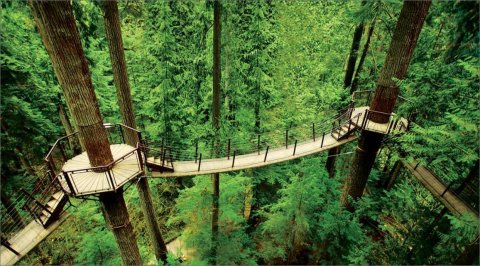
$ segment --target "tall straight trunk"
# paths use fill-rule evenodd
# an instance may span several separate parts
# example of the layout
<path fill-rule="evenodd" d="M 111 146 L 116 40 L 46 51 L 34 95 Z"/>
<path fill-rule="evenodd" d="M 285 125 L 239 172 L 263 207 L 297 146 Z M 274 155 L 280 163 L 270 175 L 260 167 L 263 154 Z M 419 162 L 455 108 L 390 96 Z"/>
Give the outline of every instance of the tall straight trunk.
<path fill-rule="evenodd" d="M 9 195 L 7 195 L 5 191 L 1 191 L 1 202 L 4 206 L 6 210 L 6 212 L 12 219 L 15 224 L 16 224 L 17 228 L 23 228 L 25 224 L 24 223 L 17 209 L 17 208 L 12 202 Z"/>
<path fill-rule="evenodd" d="M 123 123 L 124 124 L 132 128 L 136 128 L 135 116 L 133 107 L 130 87 L 128 77 L 123 44 L 118 9 L 116 0 L 110 1 L 103 1 L 102 4 L 104 15 L 105 30 L 108 42 L 113 73 L 113 77 L 116 89 L 118 101 Z M 137 134 L 130 130 L 125 130 L 125 142 L 134 148 L 139 140 Z"/>
<path fill-rule="evenodd" d="M 213 101 L 212 105 L 213 119 L 213 127 L 215 134 L 215 145 L 214 150 L 215 156 L 219 156 L 219 140 L 220 118 L 220 102 L 221 86 L 220 88 L 221 80 L 221 10 L 222 8 L 220 0 L 215 0 L 214 5 L 214 14 L 213 37 Z M 217 247 L 218 241 L 218 230 L 219 208 L 219 173 L 212 174 L 213 189 L 212 210 L 212 252 L 211 250 L 212 258 L 212 263 L 215 264 L 216 262 Z"/>
<path fill-rule="evenodd" d="M 117 95 L 122 119 L 124 124 L 132 128 L 136 128 L 135 118 L 131 96 L 131 92 L 128 77 L 122 38 L 121 31 L 120 21 L 118 12 L 117 1 L 103 1 L 103 5 L 105 28 L 109 46 L 110 56 Z M 157 260 L 161 260 L 166 263 L 167 261 L 167 249 L 158 224 L 148 182 L 146 178 L 141 178 L 136 184 L 139 194 L 143 213 L 147 223 L 148 230 L 153 246 Z M 124 131 L 126 144 L 135 147 L 139 141 L 138 135 L 134 132 L 130 130 Z"/>
<path fill-rule="evenodd" d="M 356 26 L 354 33 L 351 47 L 347 65 L 346 72 L 344 80 L 344 87 L 347 88 L 351 85 L 352 79 L 355 69 L 358 52 L 360 45 L 362 36 L 364 29 L 364 25 L 365 24 L 361 23 Z"/>
<path fill-rule="evenodd" d="M 363 21 L 355 27 L 352 43 L 348 59 L 344 80 L 344 88 L 350 87 L 352 83 L 352 78 L 354 73 L 359 49 L 364 29 Z M 337 157 L 341 150 L 340 146 L 328 150 L 328 154 L 326 164 L 325 166 L 329 174 L 329 177 L 332 178 L 335 176 L 335 164 Z"/>
<path fill-rule="evenodd" d="M 101 166 L 110 163 L 113 159 L 110 149 L 107 133 L 103 126 L 103 121 L 99 111 L 97 99 L 94 91 L 88 67 L 87 61 L 84 55 L 75 21 L 73 16 L 71 4 L 66 1 L 58 1 L 54 2 L 30 0 L 36 23 L 52 62 L 53 67 L 58 80 L 64 92 L 64 94 L 79 129 L 80 138 L 84 145 L 92 166 Z"/>
<path fill-rule="evenodd" d="M 402 164 L 400 160 L 397 160 L 394 164 L 389 176 L 389 179 L 386 185 L 386 189 L 389 190 L 391 189 L 396 181 L 396 180 L 400 173 L 401 167 L 402 169 Z"/>
<path fill-rule="evenodd" d="M 363 67 L 365 59 L 368 53 L 371 37 L 373 34 L 375 25 L 375 21 L 374 21 L 370 24 L 367 35 L 367 39 L 364 45 L 362 52 L 362 54 L 360 58 L 359 63 L 355 72 L 350 91 L 350 94 L 352 94 L 357 90 L 358 86 L 359 78 L 359 74 L 361 71 Z"/>
<path fill-rule="evenodd" d="M 29 0 L 37 26 L 52 63 L 55 73 L 64 93 L 68 105 L 79 129 L 79 133 L 92 167 L 110 164 L 113 160 L 106 130 L 103 126 L 103 120 L 101 116 L 85 56 L 81 45 L 80 36 L 75 21 L 70 1 L 59 1 L 53 2 L 47 1 Z M 117 192 L 108 192 L 100 195 L 105 220 L 110 224 L 120 250 L 123 262 L 127 265 L 138 265 L 142 263 L 134 232 L 129 220 L 128 212 L 123 197 L 122 189 Z"/>
<path fill-rule="evenodd" d="M 371 110 L 388 113 L 392 113 L 399 90 L 393 78 L 402 79 L 405 77 L 419 34 L 431 3 L 430 1 L 405 1 L 403 5 L 384 65 L 382 69 L 380 77 L 377 83 L 376 93 L 371 105 Z M 352 165 L 350 173 L 345 183 L 341 199 L 342 204 L 351 210 L 352 208 L 348 198 L 350 196 L 354 199 L 361 197 L 365 188 L 370 173 L 378 151 L 385 135 L 363 130 L 361 134 Z M 370 118 L 376 122 L 387 122 L 389 118 L 384 116 L 379 116 Z"/>
<path fill-rule="evenodd" d="M 375 95 L 370 106 L 371 110 L 390 114 L 393 110 L 400 91 L 394 79 L 403 80 L 405 77 L 421 30 L 432 1 L 405 1 L 403 5 L 389 49 L 379 79 L 377 83 Z M 388 122 L 388 117 L 384 115 L 373 115 L 371 119 L 375 122 L 384 123 Z"/>

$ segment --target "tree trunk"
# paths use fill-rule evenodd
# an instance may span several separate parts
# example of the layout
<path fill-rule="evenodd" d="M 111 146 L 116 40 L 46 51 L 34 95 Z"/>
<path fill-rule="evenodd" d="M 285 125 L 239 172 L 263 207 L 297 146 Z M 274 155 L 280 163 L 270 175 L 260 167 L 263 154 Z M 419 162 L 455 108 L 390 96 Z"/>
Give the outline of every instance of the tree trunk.
<path fill-rule="evenodd" d="M 364 45 L 361 57 L 358 65 L 353 79 L 350 91 L 350 94 L 352 94 L 357 90 L 358 86 L 359 78 L 359 74 L 362 70 L 365 59 L 368 53 L 371 37 L 373 34 L 375 25 L 375 21 L 373 21 L 369 27 L 367 35 L 367 39 Z"/>
<path fill-rule="evenodd" d="M 105 29 L 108 42 L 114 81 L 116 89 L 120 111 L 122 115 L 123 124 L 124 124 L 132 128 L 136 128 L 135 116 L 133 108 L 131 93 L 128 77 L 123 44 L 117 4 L 116 0 L 111 1 L 103 1 L 102 4 L 104 15 Z M 134 131 L 126 130 L 124 132 L 126 144 L 136 147 L 137 143 L 139 140 L 137 135 Z"/>
<path fill-rule="evenodd" d="M 355 69 L 358 52 L 360 45 L 364 27 L 363 23 L 360 23 L 360 24 L 356 26 L 353 37 L 351 48 L 347 65 L 346 72 L 344 80 L 344 87 L 347 88 L 351 85 L 352 79 Z"/>
<path fill-rule="evenodd" d="M 378 81 L 375 95 L 370 108 L 372 110 L 387 113 L 392 113 L 399 91 L 399 89 L 393 78 L 402 79 L 405 77 L 419 34 L 431 3 L 430 1 L 405 1 L 403 5 L 384 65 L 382 69 L 380 77 Z M 362 131 L 352 165 L 350 173 L 345 183 L 341 199 L 342 204 L 352 211 L 352 207 L 348 199 L 348 195 L 355 199 L 361 197 L 365 187 L 379 148 L 384 136 L 378 133 Z M 388 116 L 381 115 L 370 118 L 375 122 L 385 123 L 389 120 Z"/>
<path fill-rule="evenodd" d="M 80 138 L 84 145 L 92 166 L 101 166 L 110 163 L 113 159 L 110 149 L 107 133 L 103 126 L 103 121 L 99 110 L 96 96 L 94 92 L 86 59 L 84 55 L 70 2 L 66 1 L 58 1 L 54 2 L 30 0 L 35 20 L 45 46 L 50 57 L 58 80 L 64 92 L 64 94 L 79 129 Z"/>
<path fill-rule="evenodd" d="M 350 171 L 350 173 L 345 182 L 341 199 L 341 204 L 351 211 L 353 208 L 349 201 L 349 196 L 351 196 L 354 200 L 361 197 L 366 186 L 367 181 L 375 160 L 378 151 L 381 145 L 384 135 L 379 133 L 368 131 L 362 131 Z"/>
<path fill-rule="evenodd" d="M 70 1 L 59 1 L 55 2 L 30 0 L 31 5 L 35 20 L 45 46 L 49 55 L 58 80 L 64 92 L 65 97 L 72 114 L 78 126 L 81 140 L 84 144 L 91 166 L 98 166 L 106 165 L 114 160 L 110 149 L 107 133 L 104 127 L 97 100 L 93 87 L 86 59 L 81 44 L 79 33 L 77 29 Z M 127 265 L 138 265 L 142 264 L 139 251 L 123 197 L 122 188 L 117 192 L 108 192 L 100 195 L 104 215 L 107 222 L 111 227 L 119 247 L 123 262 Z"/>
<path fill-rule="evenodd" d="M 117 94 L 120 110 L 124 124 L 132 128 L 136 128 L 135 118 L 133 108 L 125 58 L 124 53 L 118 9 L 116 1 L 104 1 L 102 6 L 104 13 L 105 28 L 109 45 L 110 55 Z M 153 246 L 157 260 L 162 260 L 165 264 L 167 261 L 167 249 L 158 224 L 148 182 L 146 178 L 141 178 L 136 185 L 138 190 L 143 213 L 147 223 L 148 230 Z M 124 131 L 126 143 L 131 146 L 136 147 L 139 140 L 138 136 L 134 131 L 128 130 Z"/>
<path fill-rule="evenodd" d="M 124 265 L 141 265 L 142 263 L 133 228 L 129 220 L 129 216 L 123 196 L 123 190 L 119 189 L 117 192 L 108 192 L 100 194 L 100 200 L 106 223 L 112 231 L 116 239 Z"/>
<path fill-rule="evenodd" d="M 214 3 L 214 14 L 213 37 L 213 102 L 212 106 L 213 118 L 213 126 L 215 134 L 215 141 L 216 143 L 214 149 L 215 156 L 219 156 L 219 140 L 220 118 L 220 98 L 221 90 L 220 86 L 221 82 L 221 8 L 222 8 L 220 0 L 216 0 Z M 212 263 L 215 264 L 216 262 L 217 247 L 218 241 L 218 229 L 219 207 L 219 173 L 212 174 L 213 189 L 212 212 Z"/>
<path fill-rule="evenodd" d="M 21 165 L 24 169 L 29 175 L 36 176 L 36 174 L 30 162 L 26 157 L 22 151 L 23 150 L 19 147 L 15 147 L 14 150 L 18 159 L 19 159 Z"/>
<path fill-rule="evenodd" d="M 405 1 L 403 5 L 389 49 L 377 84 L 375 95 L 370 106 L 371 110 L 389 114 L 393 111 L 399 92 L 399 88 L 396 83 L 395 79 L 403 80 L 405 78 L 408 68 L 411 59 L 421 30 L 432 1 Z M 371 120 L 378 123 L 385 123 L 389 121 L 389 116 L 385 115 L 372 115 Z"/>
<path fill-rule="evenodd" d="M 340 146 L 338 146 L 328 150 L 328 155 L 326 163 L 326 168 L 328 172 L 330 178 L 334 178 L 335 176 L 335 164 L 337 157 L 337 156 L 340 152 L 341 149 Z"/>
<path fill-rule="evenodd" d="M 6 213 L 11 217 L 17 228 L 23 228 L 25 224 L 24 223 L 15 205 L 13 205 L 11 200 L 9 196 L 3 191 L 1 193 L 1 201 L 4 206 L 6 210 Z"/>
<path fill-rule="evenodd" d="M 402 169 L 402 164 L 400 160 L 399 160 L 397 161 L 396 161 L 391 171 L 389 176 L 389 180 L 386 186 L 386 189 L 389 190 L 392 188 L 397 178 L 400 173 L 401 167 Z"/>

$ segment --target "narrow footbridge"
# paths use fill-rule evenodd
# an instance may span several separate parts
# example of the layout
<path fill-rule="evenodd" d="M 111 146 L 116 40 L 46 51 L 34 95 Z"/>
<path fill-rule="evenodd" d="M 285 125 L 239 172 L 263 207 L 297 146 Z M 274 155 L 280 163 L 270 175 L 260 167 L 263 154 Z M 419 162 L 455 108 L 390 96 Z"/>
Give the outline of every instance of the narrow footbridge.
<path fill-rule="evenodd" d="M 431 169 L 416 162 L 410 163 L 402 160 L 402 162 L 406 170 L 408 170 L 418 180 L 422 183 L 424 187 L 448 209 L 451 213 L 458 215 L 469 213 L 477 217 L 479 214 L 475 207 L 471 205 L 468 199 L 473 197 L 474 201 L 470 202 L 478 208 L 478 180 L 465 180 L 460 186 L 463 189 L 459 190 L 453 188 L 453 183 L 447 184 Z M 468 198 L 464 196 L 467 191 L 464 189 L 470 187 L 472 181 L 476 181 L 477 183 L 472 186 L 474 186 Z"/>
<path fill-rule="evenodd" d="M 5 206 L 2 218 L 2 227 L 9 230 L 2 230 L 2 241 L 0 265 L 10 265 L 15 263 L 45 238 L 66 219 L 64 209 L 70 197 L 85 198 L 93 197 L 104 192 L 115 191 L 145 175 L 146 168 L 150 170 L 153 177 L 180 177 L 234 171 L 264 166 L 296 159 L 321 152 L 357 139 L 355 132 L 359 130 L 373 131 L 382 134 L 397 133 L 407 131 L 415 115 L 404 111 L 388 114 L 370 110 L 368 105 L 375 91 L 361 91 L 354 94 L 348 107 L 332 117 L 320 118 L 314 122 L 246 137 L 233 136 L 221 137 L 219 142 L 197 142 L 191 145 L 182 146 L 165 143 L 157 146 L 144 140 L 138 130 L 119 124 L 105 124 L 108 134 L 114 161 L 108 165 L 97 167 L 91 167 L 86 153 L 82 151 L 77 132 L 58 139 L 45 157 L 46 173 L 32 189 L 22 191 L 22 198 L 18 199 L 10 206 Z M 139 141 L 135 147 L 126 144 L 125 140 L 134 136 Z M 371 120 L 372 116 L 381 117 L 385 123 L 377 123 Z M 402 112 L 407 118 L 401 117 Z"/>

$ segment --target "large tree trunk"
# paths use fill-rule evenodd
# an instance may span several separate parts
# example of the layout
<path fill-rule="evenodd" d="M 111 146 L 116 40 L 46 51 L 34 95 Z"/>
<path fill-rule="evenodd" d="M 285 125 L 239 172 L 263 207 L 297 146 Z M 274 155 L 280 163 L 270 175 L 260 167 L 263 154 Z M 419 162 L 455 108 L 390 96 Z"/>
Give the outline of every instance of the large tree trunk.
<path fill-rule="evenodd" d="M 116 1 L 104 1 L 103 4 L 105 27 L 109 48 L 115 84 L 120 110 L 124 124 L 132 128 L 136 128 L 135 118 L 133 108 L 125 58 L 119 17 L 117 3 Z M 141 178 L 136 185 L 138 190 L 143 213 L 146 220 L 148 229 L 152 242 L 157 260 L 162 260 L 165 264 L 167 261 L 167 249 L 158 224 L 148 182 L 146 178 Z M 130 130 L 124 131 L 126 143 L 131 146 L 136 147 L 137 143 L 139 139 L 137 134 Z"/>
<path fill-rule="evenodd" d="M 138 247 L 136 243 L 136 237 L 129 219 L 129 217 L 123 195 L 123 190 L 120 189 L 116 192 L 109 192 L 100 194 L 100 200 L 106 223 L 112 231 L 116 239 L 124 265 L 141 265 L 142 263 Z"/>
<path fill-rule="evenodd" d="M 353 37 L 353 39 L 351 47 L 347 65 L 346 72 L 344 80 L 344 87 L 347 88 L 351 85 L 352 79 L 355 69 L 358 52 L 360 45 L 364 27 L 363 23 L 360 23 L 360 24 L 356 26 Z"/>
<path fill-rule="evenodd" d="M 375 25 L 375 21 L 374 21 L 370 24 L 367 35 L 367 39 L 364 45 L 361 57 L 359 61 L 359 63 L 355 72 L 350 91 L 350 94 L 352 94 L 357 90 L 358 86 L 359 78 L 359 74 L 363 68 L 364 62 L 368 52 L 372 34 L 373 34 L 374 29 Z"/>
<path fill-rule="evenodd" d="M 31 5 L 35 20 L 45 46 L 49 55 L 58 80 L 63 90 L 66 100 L 79 129 L 80 138 L 84 145 L 91 165 L 96 166 L 106 165 L 112 162 L 113 158 L 110 148 L 107 133 L 104 127 L 97 100 L 93 87 L 86 59 L 81 44 L 79 33 L 77 29 L 70 1 L 58 1 L 54 2 L 46 1 L 30 0 Z M 131 227 L 121 188 L 119 192 L 108 192 L 100 195 L 105 220 L 110 224 L 119 247 L 124 264 L 129 265 L 138 265 L 142 263 L 132 226 Z"/>
<path fill-rule="evenodd" d="M 394 79 L 402 80 L 405 78 L 408 68 L 411 59 L 421 30 L 432 1 L 405 1 L 403 5 L 389 49 L 377 84 L 375 95 L 370 106 L 371 110 L 389 114 L 393 111 L 399 92 L 399 88 Z M 389 117 L 385 115 L 373 115 L 371 119 L 375 122 L 384 123 L 388 121 Z"/>
<path fill-rule="evenodd" d="M 407 72 L 408 66 L 414 50 L 421 29 L 431 3 L 430 1 L 405 1 L 403 5 L 383 68 L 379 79 L 377 83 L 376 93 L 371 105 L 371 110 L 388 113 L 392 112 L 400 90 L 393 79 L 403 79 Z M 355 199 L 361 197 L 365 187 L 374 162 L 384 136 L 378 133 L 362 131 L 352 165 L 350 173 L 345 183 L 341 199 L 342 204 L 348 208 L 352 209 L 348 199 L 349 196 Z M 387 122 L 390 117 L 384 116 L 375 116 L 370 119 L 376 122 Z"/>
<path fill-rule="evenodd" d="M 215 145 L 214 150 L 215 156 L 219 156 L 219 140 L 220 118 L 220 98 L 221 90 L 220 86 L 221 82 L 221 7 L 220 0 L 216 0 L 214 3 L 214 14 L 213 37 L 213 101 L 212 105 L 213 119 L 213 126 L 215 134 Z M 215 264 L 216 262 L 217 247 L 218 241 L 218 229 L 219 207 L 219 173 L 212 174 L 213 189 L 212 210 L 212 263 Z"/>
<path fill-rule="evenodd" d="M 92 166 L 101 166 L 110 163 L 113 159 L 110 149 L 107 133 L 103 126 L 103 121 L 100 113 L 96 96 L 94 92 L 86 59 L 84 55 L 74 18 L 70 2 L 64 1 L 58 1 L 54 2 L 44 1 L 30 0 L 35 20 L 45 46 L 50 57 L 58 80 L 64 92 L 64 94 L 79 129 L 80 138 L 84 145 Z"/>

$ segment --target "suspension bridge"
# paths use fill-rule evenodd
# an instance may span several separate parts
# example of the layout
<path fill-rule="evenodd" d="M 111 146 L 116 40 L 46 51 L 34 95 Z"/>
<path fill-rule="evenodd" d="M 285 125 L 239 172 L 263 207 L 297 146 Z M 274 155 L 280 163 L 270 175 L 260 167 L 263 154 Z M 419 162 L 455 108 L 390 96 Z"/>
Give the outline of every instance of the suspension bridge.
<path fill-rule="evenodd" d="M 0 249 L 0 265 L 13 265 L 58 227 L 67 217 L 65 210 L 69 197 L 87 198 L 109 191 L 115 191 L 124 185 L 145 175 L 145 170 L 149 169 L 152 177 L 181 177 L 244 170 L 283 162 L 322 152 L 353 141 L 357 138 L 356 131 L 365 130 L 385 134 L 399 133 L 407 131 L 411 125 L 414 115 L 407 112 L 405 118 L 396 113 L 383 113 L 370 110 L 368 105 L 375 91 L 361 91 L 353 94 L 349 106 L 334 116 L 310 123 L 255 135 L 249 138 L 238 139 L 233 136 L 224 138 L 215 146 L 213 142 L 179 146 L 163 143 L 156 147 L 143 139 L 140 131 L 121 124 L 105 124 L 108 133 L 114 161 L 108 165 L 97 167 L 90 167 L 87 154 L 81 151 L 77 132 L 58 139 L 45 157 L 46 169 L 45 175 L 28 191 L 22 189 L 22 197 L 15 201 L 16 206 L 7 206 L 2 225 L 6 223 L 7 227 L 2 227 L 2 245 Z M 125 136 L 129 134 L 136 134 L 139 140 L 135 147 L 125 144 Z M 446 193 L 448 195 L 442 203 L 446 205 L 456 200 L 455 195 Z M 371 120 L 372 116 L 383 116 L 385 123 L 377 123 Z"/>

